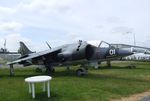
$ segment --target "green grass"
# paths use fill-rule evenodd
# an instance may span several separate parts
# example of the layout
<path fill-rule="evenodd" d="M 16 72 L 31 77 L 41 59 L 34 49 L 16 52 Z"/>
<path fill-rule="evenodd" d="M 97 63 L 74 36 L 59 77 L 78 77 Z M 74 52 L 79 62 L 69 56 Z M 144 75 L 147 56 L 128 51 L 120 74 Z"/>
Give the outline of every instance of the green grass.
<path fill-rule="evenodd" d="M 107 68 L 106 68 L 104 64 L 100 70 L 96 70 L 91 68 L 89 70 L 89 74 L 85 76 L 81 77 L 79 77 L 75 76 L 75 71 L 76 67 L 72 68 L 69 72 L 64 68 L 56 68 L 56 73 L 52 75 L 53 78 L 51 82 L 51 98 L 47 98 L 47 94 L 42 92 L 42 88 L 41 84 L 36 84 L 36 98 L 32 100 L 31 94 L 28 93 L 28 85 L 24 82 L 24 78 L 36 75 L 43 75 L 43 73 L 37 73 L 35 72 L 35 68 L 31 67 L 32 68 L 15 68 L 15 76 L 10 78 L 9 73 L 9 69 L 0 68 L 0 101 L 109 101 L 110 99 L 114 99 L 123 97 L 142 92 L 146 91 L 150 89 L 150 61 L 149 63 L 139 62 L 134 62 L 134 64 L 136 64 L 137 69 L 129 69 L 125 67 L 128 65 L 128 62 L 124 62 L 120 63 L 121 62 L 117 63 L 113 63 L 113 67 L 111 69 Z"/>

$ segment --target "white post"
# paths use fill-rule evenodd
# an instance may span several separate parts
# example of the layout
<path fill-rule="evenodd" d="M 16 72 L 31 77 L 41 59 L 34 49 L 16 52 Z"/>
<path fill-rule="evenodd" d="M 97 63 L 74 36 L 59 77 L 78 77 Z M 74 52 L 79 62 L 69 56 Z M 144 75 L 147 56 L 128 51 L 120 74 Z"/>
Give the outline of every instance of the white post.
<path fill-rule="evenodd" d="M 29 87 L 29 93 L 31 93 L 31 85 L 32 84 L 28 83 Z"/>
<path fill-rule="evenodd" d="M 35 98 L 35 90 L 34 83 L 32 83 L 32 97 Z"/>
<path fill-rule="evenodd" d="M 50 84 L 48 80 L 47 84 L 47 88 L 48 98 L 50 97 Z"/>
<path fill-rule="evenodd" d="M 43 82 L 43 92 L 45 92 L 46 91 L 45 82 Z"/>

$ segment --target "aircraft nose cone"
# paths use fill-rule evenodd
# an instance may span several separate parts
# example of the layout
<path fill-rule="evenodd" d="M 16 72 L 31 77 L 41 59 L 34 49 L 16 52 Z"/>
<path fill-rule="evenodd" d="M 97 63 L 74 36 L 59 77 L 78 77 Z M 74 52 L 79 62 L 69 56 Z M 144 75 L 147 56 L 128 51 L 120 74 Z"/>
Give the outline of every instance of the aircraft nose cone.
<path fill-rule="evenodd" d="M 128 56 L 133 54 L 134 53 L 130 50 L 132 49 L 119 49 L 118 54 L 120 56 Z"/>

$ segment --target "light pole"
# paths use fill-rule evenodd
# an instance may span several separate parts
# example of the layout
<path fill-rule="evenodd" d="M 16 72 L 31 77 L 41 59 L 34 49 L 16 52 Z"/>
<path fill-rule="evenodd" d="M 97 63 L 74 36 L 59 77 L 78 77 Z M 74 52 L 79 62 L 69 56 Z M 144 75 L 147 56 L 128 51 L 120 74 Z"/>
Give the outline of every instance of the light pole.
<path fill-rule="evenodd" d="M 136 46 L 136 44 L 135 33 L 133 33 L 134 42 L 134 46 Z"/>
<path fill-rule="evenodd" d="M 133 34 L 133 45 L 136 46 L 136 42 L 135 33 L 131 31 L 125 32 L 128 34 L 131 34 L 129 33 Z"/>

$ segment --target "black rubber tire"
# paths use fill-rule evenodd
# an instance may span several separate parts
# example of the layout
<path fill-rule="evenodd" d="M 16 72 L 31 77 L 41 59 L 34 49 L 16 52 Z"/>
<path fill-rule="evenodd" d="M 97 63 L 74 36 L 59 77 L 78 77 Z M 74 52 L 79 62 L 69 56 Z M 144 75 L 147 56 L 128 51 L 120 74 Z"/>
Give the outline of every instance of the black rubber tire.
<path fill-rule="evenodd" d="M 83 70 L 82 69 L 78 69 L 77 71 L 76 69 L 76 75 L 78 76 L 82 76 L 83 74 Z"/>

